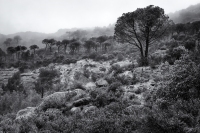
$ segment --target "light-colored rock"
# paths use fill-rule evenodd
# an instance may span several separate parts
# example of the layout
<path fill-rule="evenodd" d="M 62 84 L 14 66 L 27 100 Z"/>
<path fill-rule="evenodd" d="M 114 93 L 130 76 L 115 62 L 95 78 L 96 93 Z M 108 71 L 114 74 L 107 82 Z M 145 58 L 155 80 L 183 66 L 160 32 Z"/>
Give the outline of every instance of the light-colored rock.
<path fill-rule="evenodd" d="M 37 108 L 33 107 L 28 107 L 26 108 L 21 110 L 17 112 L 16 119 L 14 119 L 18 122 L 22 121 L 23 120 L 28 120 L 30 118 L 34 117 L 36 115 L 35 110 Z"/>
<path fill-rule="evenodd" d="M 122 77 L 123 76 L 127 77 L 128 78 L 133 78 L 133 73 L 130 71 L 126 71 L 118 75 Z"/>
<path fill-rule="evenodd" d="M 117 62 L 112 65 L 119 65 L 120 67 L 124 67 L 128 66 L 132 64 L 132 62 L 128 60 L 124 60 L 124 61 Z"/>
<path fill-rule="evenodd" d="M 80 99 L 79 99 L 73 102 L 73 106 L 77 107 L 89 104 L 91 102 L 91 98 L 89 97 L 85 97 Z"/>
<path fill-rule="evenodd" d="M 86 106 L 85 108 L 84 106 L 82 113 L 86 113 L 94 111 L 98 109 L 96 106 Z"/>
<path fill-rule="evenodd" d="M 86 90 L 94 90 L 96 88 L 96 84 L 93 82 L 88 82 L 85 86 Z"/>
<path fill-rule="evenodd" d="M 39 105 L 37 109 L 40 110 L 47 110 L 49 108 L 56 108 L 64 106 L 65 104 L 71 100 L 71 98 L 72 98 L 77 95 L 77 92 L 75 91 L 69 91 L 65 92 L 57 92 L 50 95 L 44 98 L 44 99 L 40 105 Z"/>
<path fill-rule="evenodd" d="M 103 87 L 108 86 L 108 82 L 107 81 L 103 79 L 98 79 L 100 80 L 96 81 L 96 85 L 99 87 Z"/>
<path fill-rule="evenodd" d="M 70 111 L 71 113 L 76 114 L 81 112 L 81 111 L 80 107 L 73 107 Z"/>

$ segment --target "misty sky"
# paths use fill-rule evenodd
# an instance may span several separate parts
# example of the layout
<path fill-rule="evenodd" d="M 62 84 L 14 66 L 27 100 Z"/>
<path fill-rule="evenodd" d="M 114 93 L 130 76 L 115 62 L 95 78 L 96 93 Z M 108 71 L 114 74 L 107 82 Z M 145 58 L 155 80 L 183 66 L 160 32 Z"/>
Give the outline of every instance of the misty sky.
<path fill-rule="evenodd" d="M 76 28 L 87 28 L 99 26 L 100 27 L 115 23 L 118 17 L 119 17 L 124 13 L 136 10 L 138 8 L 145 7 L 149 5 L 155 5 L 164 8 L 166 13 L 168 13 L 176 11 L 198 3 L 200 3 L 200 0 L 0 0 L 0 34 L 9 34 L 19 32 L 32 31 L 36 32 L 51 33 L 55 32 L 59 29 L 70 28 L 78 27 Z"/>

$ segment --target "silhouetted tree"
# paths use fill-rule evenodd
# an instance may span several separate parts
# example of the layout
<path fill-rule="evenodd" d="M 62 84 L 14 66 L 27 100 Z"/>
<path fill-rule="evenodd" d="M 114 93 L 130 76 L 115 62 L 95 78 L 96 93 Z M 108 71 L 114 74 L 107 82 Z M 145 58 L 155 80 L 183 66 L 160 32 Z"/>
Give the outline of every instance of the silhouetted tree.
<path fill-rule="evenodd" d="M 62 43 L 64 46 L 64 52 L 66 52 L 67 47 L 70 42 L 70 40 L 64 39 L 62 42 Z"/>
<path fill-rule="evenodd" d="M 35 45 L 31 45 L 30 48 L 30 49 L 34 51 L 34 56 L 35 54 L 35 50 L 40 48 L 38 46 L 34 44 Z"/>
<path fill-rule="evenodd" d="M 103 51 L 103 43 L 109 38 L 106 36 L 100 36 L 95 40 L 100 43 L 101 48 Z"/>
<path fill-rule="evenodd" d="M 58 51 L 59 54 L 59 49 L 62 45 L 62 42 L 61 41 L 57 41 L 56 44 Z"/>
<path fill-rule="evenodd" d="M 48 41 L 48 39 L 44 39 L 43 41 L 42 39 L 42 43 L 46 45 L 45 50 L 47 50 L 49 42 L 48 44 L 49 39 Z"/>
<path fill-rule="evenodd" d="M 163 9 L 157 6 L 156 6 L 151 5 L 144 8 L 138 8 L 136 11 L 132 12 L 125 13 L 120 17 L 119 17 L 115 26 L 115 31 L 114 36 L 117 41 L 123 43 L 128 43 L 133 45 L 137 47 L 140 51 L 141 55 L 141 59 L 143 59 L 147 60 L 147 59 L 148 57 L 149 46 L 162 37 L 168 28 L 169 28 L 170 22 L 168 19 L 169 17 L 165 14 Z M 145 62 L 141 65 L 146 65 L 147 61 L 146 60 L 146 64 Z"/>
<path fill-rule="evenodd" d="M 80 48 L 81 44 L 80 42 L 73 39 L 72 41 L 71 39 L 71 42 L 69 46 L 71 54 L 73 55 L 76 51 L 79 51 L 79 46 Z"/>
<path fill-rule="evenodd" d="M 20 45 L 15 47 L 16 53 L 16 57 L 19 59 L 20 54 L 21 50 L 22 45 L 21 47 Z"/>
<path fill-rule="evenodd" d="M 8 47 L 7 49 L 7 53 L 11 55 L 11 57 L 12 55 L 14 60 L 14 54 L 16 51 L 14 47 Z"/>
<path fill-rule="evenodd" d="M 49 39 L 48 41 L 50 52 L 52 52 L 52 45 L 53 47 L 56 43 L 56 40 L 52 39 Z"/>
<path fill-rule="evenodd" d="M 88 54 L 89 52 L 90 54 L 91 48 L 94 48 L 95 46 L 95 42 L 91 41 L 92 40 L 88 40 L 86 41 L 85 42 L 83 46 L 87 49 Z"/>

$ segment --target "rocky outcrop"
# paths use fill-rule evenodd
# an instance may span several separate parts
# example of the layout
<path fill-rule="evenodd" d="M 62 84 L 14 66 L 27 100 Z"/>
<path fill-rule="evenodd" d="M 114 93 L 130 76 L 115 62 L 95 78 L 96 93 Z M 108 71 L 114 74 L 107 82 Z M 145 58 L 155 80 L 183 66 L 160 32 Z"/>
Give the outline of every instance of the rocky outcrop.
<path fill-rule="evenodd" d="M 77 92 L 75 91 L 70 91 L 66 92 L 57 92 L 46 97 L 44 99 L 41 104 L 37 107 L 37 110 L 42 111 L 42 110 L 44 111 L 48 109 L 49 108 L 59 108 L 63 106 L 65 106 L 65 104 L 69 102 L 71 99 L 72 98 L 77 95 Z"/>

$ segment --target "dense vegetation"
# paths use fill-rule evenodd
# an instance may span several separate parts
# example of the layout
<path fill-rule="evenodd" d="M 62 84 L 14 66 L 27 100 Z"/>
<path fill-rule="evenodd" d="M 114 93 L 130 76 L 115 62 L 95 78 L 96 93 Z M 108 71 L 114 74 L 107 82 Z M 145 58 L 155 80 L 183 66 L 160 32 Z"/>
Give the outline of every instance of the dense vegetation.
<path fill-rule="evenodd" d="M 90 133 L 149 133 L 199 133 L 200 129 L 199 125 L 200 107 L 200 47 L 199 43 L 200 39 L 200 30 L 197 22 L 182 24 L 173 24 L 164 13 L 164 10 L 159 7 L 151 6 L 144 8 L 140 8 L 131 13 L 124 14 L 119 18 L 115 28 L 115 39 L 111 36 L 102 35 L 98 37 L 82 38 L 78 36 L 60 40 L 44 38 L 42 42 L 46 47 L 41 49 L 36 45 L 31 45 L 28 51 L 26 47 L 20 46 L 7 46 L 7 52 L 0 50 L 0 63 L 2 68 L 14 67 L 20 70 L 8 80 L 8 84 L 2 85 L 0 93 L 0 131 L 5 132 L 73 132 L 77 133 L 81 132 Z M 105 67 L 100 68 L 101 73 L 93 73 L 86 68 L 94 68 L 95 64 L 91 64 L 83 66 L 83 73 L 78 72 L 74 74 L 74 79 L 78 82 L 73 82 L 73 85 L 67 90 L 66 89 L 69 85 L 66 80 L 66 84 L 60 84 L 60 77 L 61 73 L 51 65 L 56 63 L 60 65 L 73 64 L 84 59 L 91 59 L 101 64 L 109 62 L 111 66 L 108 71 Z M 80 99 L 73 103 L 68 103 L 70 95 L 64 96 L 67 102 L 60 105 L 51 99 L 49 106 L 42 106 L 49 95 L 58 92 L 67 91 L 71 92 L 77 89 L 87 93 L 80 96 Z M 128 86 L 130 87 L 153 77 L 155 81 L 151 90 L 144 87 L 139 88 L 127 98 L 124 98 L 124 87 Z M 38 69 L 36 68 L 41 68 L 37 79 L 32 87 L 25 88 L 22 82 L 21 74 L 25 72 Z M 24 121 L 17 121 L 16 114 L 20 110 L 30 106 L 34 107 L 38 107 L 34 116 Z M 98 84 L 95 89 L 88 90 L 79 80 L 83 79 L 98 83 L 97 81 L 103 78 L 104 84 Z M 167 64 L 167 73 L 162 71 L 160 75 L 152 76 L 147 74 L 146 67 L 152 72 L 162 66 Z M 125 66 L 121 66 L 117 63 L 125 60 L 138 61 L 137 65 L 131 64 Z M 131 72 L 140 69 L 140 78 L 135 71 L 132 77 L 120 75 L 127 71 Z M 136 100 L 138 96 L 143 96 L 144 100 L 142 104 Z M 76 109 L 75 113 L 70 110 L 72 106 Z M 4 44 L 9 44 L 10 37 Z M 145 15 L 153 17 L 146 19 Z M 143 16 L 138 15 L 142 12 Z M 89 105 L 90 109 L 85 106 Z M 103 72 L 107 72 L 104 76 Z M 152 37 L 150 35 L 157 35 Z M 140 54 L 143 52 L 147 54 Z M 136 23 L 135 25 L 130 25 Z"/>

